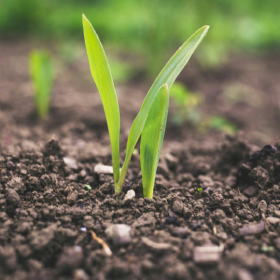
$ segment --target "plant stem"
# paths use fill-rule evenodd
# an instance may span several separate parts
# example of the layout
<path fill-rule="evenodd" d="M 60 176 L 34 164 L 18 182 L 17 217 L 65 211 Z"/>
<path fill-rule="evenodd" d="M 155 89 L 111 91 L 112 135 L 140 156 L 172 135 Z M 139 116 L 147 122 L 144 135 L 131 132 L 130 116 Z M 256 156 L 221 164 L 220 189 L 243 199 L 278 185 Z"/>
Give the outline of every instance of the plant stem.
<path fill-rule="evenodd" d="M 131 156 L 128 160 L 125 160 L 125 161 L 122 168 L 120 172 L 119 179 L 117 183 L 115 183 L 115 194 L 119 194 L 122 190 L 123 182 L 124 184 L 125 177 L 127 173 L 128 168 Z"/>

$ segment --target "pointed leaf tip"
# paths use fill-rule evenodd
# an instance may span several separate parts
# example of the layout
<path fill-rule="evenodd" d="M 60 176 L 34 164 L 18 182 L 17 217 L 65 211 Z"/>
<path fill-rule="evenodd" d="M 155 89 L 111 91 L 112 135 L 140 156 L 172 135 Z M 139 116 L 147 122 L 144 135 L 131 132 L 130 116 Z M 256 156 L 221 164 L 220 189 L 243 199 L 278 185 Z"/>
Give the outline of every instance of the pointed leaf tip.
<path fill-rule="evenodd" d="M 202 28 L 205 28 L 205 30 L 207 33 L 210 27 L 209 25 L 206 25 Z"/>
<path fill-rule="evenodd" d="M 87 52 L 91 71 L 94 80 L 98 89 L 104 109 L 107 122 L 111 144 L 112 158 L 115 187 L 119 179 L 119 171 L 120 167 L 119 156 L 119 143 L 120 121 L 120 116 L 118 102 L 117 97 L 114 86 L 111 73 L 105 52 L 101 43 L 93 27 L 88 19 L 83 14 L 82 18 L 85 42 Z"/>
<path fill-rule="evenodd" d="M 195 50 L 205 36 L 210 26 L 203 26 L 192 35 L 179 49 L 171 58 L 164 68 L 162 70 L 147 94 L 139 112 L 132 125 L 131 130 L 129 134 L 127 145 L 127 151 L 124 163 L 121 172 L 119 183 L 120 187 L 123 183 L 133 151 L 136 144 L 141 134 L 142 134 L 146 119 L 150 113 L 150 109 L 154 99 L 159 89 L 164 86 L 166 82 L 170 89 L 179 74 L 187 63 Z M 167 102 L 169 99 L 168 88 L 165 88 L 166 96 Z M 162 136 L 161 143 L 162 143 L 163 138 Z M 167 119 L 167 112 L 166 117 Z"/>

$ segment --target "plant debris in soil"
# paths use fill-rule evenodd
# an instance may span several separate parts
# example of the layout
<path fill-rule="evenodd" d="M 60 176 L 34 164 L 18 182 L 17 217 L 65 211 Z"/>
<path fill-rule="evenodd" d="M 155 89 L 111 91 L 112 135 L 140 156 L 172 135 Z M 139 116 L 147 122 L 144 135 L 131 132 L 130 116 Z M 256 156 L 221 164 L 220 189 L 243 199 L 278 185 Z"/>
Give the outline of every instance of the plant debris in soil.
<path fill-rule="evenodd" d="M 139 162 L 139 158 L 134 157 L 131 164 L 134 171 L 126 181 L 123 191 L 119 197 L 114 194 L 113 178 L 112 174 L 96 173 L 94 167 L 101 162 L 99 157 L 79 161 L 69 156 L 68 151 L 62 148 L 56 139 L 52 139 L 40 150 L 27 149 L 19 145 L 3 147 L 0 157 L 0 224 L 0 279 L 39 279 L 43 280 L 54 279 L 96 280 L 111 279 L 225 279 L 229 280 L 280 279 L 280 209 L 280 143 L 276 143 L 272 153 L 265 153 L 266 156 L 252 156 L 256 146 L 250 145 L 242 135 L 235 138 L 229 138 L 206 149 L 189 145 L 162 155 L 157 174 L 153 199 L 143 198 Z M 108 159 L 101 163 L 111 163 Z"/>

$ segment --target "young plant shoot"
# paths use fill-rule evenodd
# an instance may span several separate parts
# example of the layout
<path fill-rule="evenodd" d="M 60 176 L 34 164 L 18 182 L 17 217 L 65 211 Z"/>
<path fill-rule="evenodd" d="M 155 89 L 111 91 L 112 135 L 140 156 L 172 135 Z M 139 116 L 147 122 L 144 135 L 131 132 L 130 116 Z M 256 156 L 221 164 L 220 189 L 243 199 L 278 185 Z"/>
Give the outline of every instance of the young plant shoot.
<path fill-rule="evenodd" d="M 49 53 L 45 51 L 32 51 L 29 58 L 29 67 L 30 75 L 34 90 L 35 103 L 38 116 L 42 119 L 48 115 L 51 93 L 53 81 L 53 69 L 52 64 L 51 57 Z"/>
<path fill-rule="evenodd" d="M 141 138 L 140 149 L 140 159 L 142 175 L 143 189 L 143 196 L 153 199 L 153 192 L 156 170 L 158 165 L 161 148 L 164 136 L 167 118 L 169 101 L 168 86 L 169 85 L 165 84 L 159 90 L 155 97 L 148 114 L 143 130 Z"/>
<path fill-rule="evenodd" d="M 207 33 L 209 26 L 202 27 L 187 40 L 172 57 L 160 73 L 147 94 L 144 100 L 140 110 L 132 125 L 128 138 L 125 160 L 120 171 L 119 146 L 120 118 L 119 107 L 111 73 L 105 53 L 97 34 L 91 24 L 83 14 L 83 25 L 85 41 L 91 72 L 99 92 L 104 109 L 108 127 L 111 145 L 115 190 L 116 195 L 121 192 L 130 161 L 137 142 L 142 134 L 140 149 L 140 155 L 143 184 L 143 193 L 144 197 L 152 198 L 155 176 L 163 140 L 168 111 L 169 99 L 168 89 L 170 89 L 175 80 L 184 67 L 199 44 Z"/>

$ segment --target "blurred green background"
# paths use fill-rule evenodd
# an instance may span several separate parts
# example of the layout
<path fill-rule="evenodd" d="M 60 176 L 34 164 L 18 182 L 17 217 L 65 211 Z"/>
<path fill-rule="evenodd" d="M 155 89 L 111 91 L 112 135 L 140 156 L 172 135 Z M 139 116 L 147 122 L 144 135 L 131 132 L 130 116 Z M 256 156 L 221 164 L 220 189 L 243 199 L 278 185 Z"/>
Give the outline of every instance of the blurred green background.
<path fill-rule="evenodd" d="M 55 41 L 61 44 L 65 42 L 82 42 L 83 38 L 81 18 L 83 12 L 92 23 L 106 48 L 111 49 L 122 54 L 130 54 L 137 55 L 140 59 L 140 64 L 146 74 L 154 76 L 165 64 L 170 55 L 194 32 L 203 25 L 210 25 L 210 30 L 208 35 L 197 51 L 196 56 L 204 66 L 216 66 L 225 61 L 228 55 L 233 52 L 260 52 L 272 50 L 280 46 L 280 22 L 279 17 L 280 1 L 274 0 L 211 0 L 84 0 L 4 0 L 0 0 L 0 38 L 42 38 Z M 122 73 L 129 73 L 129 67 L 125 68 L 124 63 Z"/>

